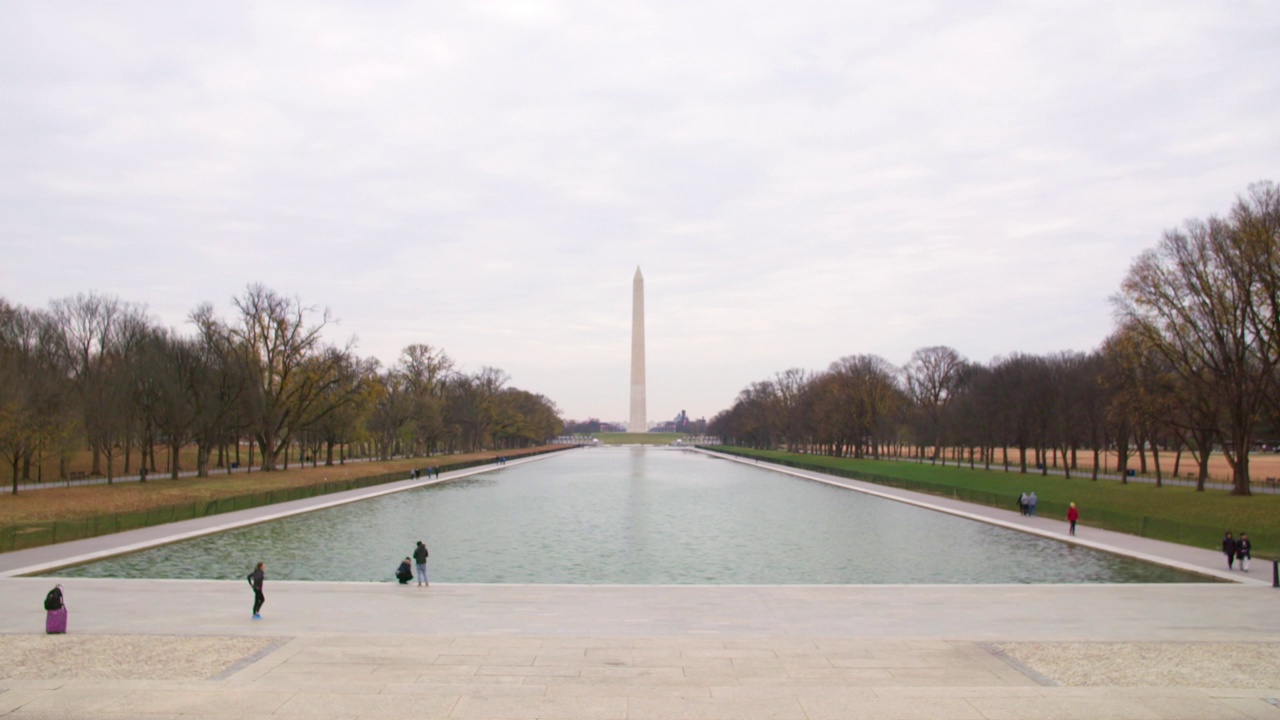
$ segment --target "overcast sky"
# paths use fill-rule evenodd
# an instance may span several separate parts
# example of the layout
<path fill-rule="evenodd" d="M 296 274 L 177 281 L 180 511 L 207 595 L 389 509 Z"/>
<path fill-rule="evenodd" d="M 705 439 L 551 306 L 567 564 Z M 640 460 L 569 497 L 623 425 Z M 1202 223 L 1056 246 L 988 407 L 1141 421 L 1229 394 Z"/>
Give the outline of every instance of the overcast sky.
<path fill-rule="evenodd" d="M 0 297 L 31 307 L 92 290 L 147 305 L 160 323 L 182 329 L 193 307 L 206 300 L 230 317 L 232 299 L 254 281 L 334 312 L 333 342 L 356 336 L 359 353 L 389 363 L 411 342 L 440 346 L 468 372 L 489 364 L 509 373 L 512 385 L 551 397 L 567 418 L 628 418 L 631 280 L 638 265 L 646 279 L 649 420 L 715 414 L 747 384 L 791 367 L 819 370 L 844 355 L 873 353 L 901 365 L 917 347 L 948 344 L 977 362 L 1007 353 L 1094 349 L 1113 327 L 1110 301 L 1133 258 L 1187 218 L 1224 213 L 1252 181 L 1280 179 L 1280 2 L 827 2 L 325 2 L 71 2 L 9 0 L 0 5 Z"/>

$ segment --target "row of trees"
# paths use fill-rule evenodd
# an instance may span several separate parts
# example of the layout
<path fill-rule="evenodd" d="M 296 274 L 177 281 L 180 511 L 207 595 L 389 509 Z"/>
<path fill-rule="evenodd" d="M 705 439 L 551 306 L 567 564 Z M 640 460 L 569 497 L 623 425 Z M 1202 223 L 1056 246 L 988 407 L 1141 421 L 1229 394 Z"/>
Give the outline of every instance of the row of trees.
<path fill-rule="evenodd" d="M 1105 451 L 1113 453 L 1123 478 L 1134 454 L 1146 473 L 1148 451 L 1153 457 L 1157 484 L 1162 483 L 1160 451 L 1173 452 L 1175 474 L 1187 452 L 1197 465 L 1198 489 L 1203 490 L 1211 451 L 1221 447 L 1233 471 L 1233 494 L 1250 495 L 1249 454 L 1263 433 L 1280 426 L 1280 192 L 1272 182 L 1255 184 L 1236 203 L 1229 216 L 1189 221 L 1135 260 L 1115 299 L 1118 326 L 1102 345 L 1093 351 L 1035 355 L 1016 353 L 984 364 L 971 362 L 949 347 L 922 347 L 900 368 L 873 354 L 841 358 L 819 373 L 794 368 L 744 388 L 732 406 L 712 419 L 708 431 L 736 444 L 861 457 L 906 453 L 975 465 L 1014 464 L 1024 473 L 1031 461 L 1043 472 L 1060 462 L 1068 474 L 1079 468 L 1079 453 L 1092 454 L 1091 475 L 1096 479 Z"/>
<path fill-rule="evenodd" d="M 191 313 L 192 335 L 161 327 L 140 307 L 94 293 L 53 301 L 47 309 L 30 309 L 0 301 L 0 455 L 11 471 L 14 491 L 46 457 L 58 457 L 60 477 L 67 477 L 70 457 L 86 447 L 92 451 L 92 474 L 112 476 L 115 461 L 122 456 L 124 472 L 130 473 L 136 456 L 139 470 L 155 469 L 155 448 L 168 446 L 172 476 L 178 475 L 178 449 L 194 445 L 200 476 L 239 457 L 241 439 L 248 439 L 251 466 L 256 449 L 263 471 L 288 465 L 290 451 L 332 464 L 353 444 L 366 446 L 375 456 L 518 447 L 542 442 L 560 433 L 562 427 L 555 405 L 545 397 L 507 386 L 508 376 L 491 366 L 472 373 L 461 372 L 442 350 L 425 345 L 408 346 L 391 367 L 356 354 L 352 343 L 339 347 L 326 342 L 322 332 L 333 323 L 329 311 L 319 311 L 257 284 L 235 299 L 232 319 L 222 319 L 206 303 Z"/>

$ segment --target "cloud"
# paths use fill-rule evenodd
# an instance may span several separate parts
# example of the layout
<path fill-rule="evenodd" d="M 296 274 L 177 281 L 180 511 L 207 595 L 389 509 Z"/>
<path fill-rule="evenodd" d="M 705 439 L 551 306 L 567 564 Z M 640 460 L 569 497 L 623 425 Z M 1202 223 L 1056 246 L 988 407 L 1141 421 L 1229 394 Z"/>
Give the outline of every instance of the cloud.
<path fill-rule="evenodd" d="M 501 366 L 518 386 L 548 395 L 570 416 L 627 417 L 630 275 L 641 264 L 647 283 L 651 415 L 710 415 L 727 406 L 742 386 L 792 366 L 820 369 L 842 355 L 868 352 L 903 363 L 915 348 L 945 343 L 980 361 L 1004 353 L 1091 349 L 1112 327 L 1108 303 L 1132 257 L 1184 219 L 1224 211 L 1249 182 L 1269 177 L 1278 153 L 1280 11 L 1267 4 L 1217 7 L 1200 3 L 839 3 L 811 0 L 785 6 L 658 2 L 522 2 L 430 7 L 414 3 L 232 3 L 207 7 L 158 2 L 106 8 L 23 3 L 0 5 L 0 245 L 6 254 L 0 285 L 9 300 L 35 306 L 90 288 L 148 304 L 165 322 L 179 326 L 196 303 L 211 301 L 221 310 L 252 281 L 330 308 L 341 320 L 334 341 L 357 334 L 362 352 L 389 362 L 411 341 L 442 346 L 468 368 Z"/>

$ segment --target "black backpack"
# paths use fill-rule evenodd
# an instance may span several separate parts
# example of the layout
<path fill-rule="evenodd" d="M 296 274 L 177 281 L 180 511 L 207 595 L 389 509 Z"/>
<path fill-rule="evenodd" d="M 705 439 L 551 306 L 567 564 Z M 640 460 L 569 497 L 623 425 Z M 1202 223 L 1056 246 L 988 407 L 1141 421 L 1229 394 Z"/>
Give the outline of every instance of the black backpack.
<path fill-rule="evenodd" d="M 60 610 L 63 606 L 63 597 L 61 589 L 56 587 L 46 595 L 44 603 L 44 608 L 48 611 Z"/>

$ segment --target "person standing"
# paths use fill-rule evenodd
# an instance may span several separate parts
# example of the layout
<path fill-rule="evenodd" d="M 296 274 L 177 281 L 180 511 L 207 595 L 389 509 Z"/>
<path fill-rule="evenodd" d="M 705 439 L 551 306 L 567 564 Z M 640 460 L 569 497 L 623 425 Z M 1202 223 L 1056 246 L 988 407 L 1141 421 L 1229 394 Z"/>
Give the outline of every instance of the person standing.
<path fill-rule="evenodd" d="M 1066 516 L 1069 523 L 1069 534 L 1074 536 L 1076 533 L 1076 527 L 1079 516 L 1079 512 L 1075 503 L 1071 502 Z"/>
<path fill-rule="evenodd" d="M 1028 503 L 1029 499 L 1027 493 L 1023 492 L 1019 497 L 1018 504 L 1021 515 L 1027 515 L 1028 509 Z"/>
<path fill-rule="evenodd" d="M 1037 516 L 1038 497 L 1033 490 L 1029 495 L 1027 501 L 1028 515 L 1033 517 Z"/>
<path fill-rule="evenodd" d="M 247 578 L 249 584 L 254 591 L 255 596 L 252 619 L 257 620 L 261 619 L 260 610 L 265 601 L 263 590 L 263 586 L 265 578 L 265 562 L 259 562 Z"/>
<path fill-rule="evenodd" d="M 429 586 L 426 568 L 426 564 L 429 554 L 425 545 L 422 541 L 418 541 L 415 549 L 413 555 L 416 566 L 418 581 L 418 586 Z"/>
<path fill-rule="evenodd" d="M 1237 542 L 1236 552 L 1237 558 L 1240 562 L 1241 571 L 1248 572 L 1248 567 L 1251 556 L 1251 542 L 1248 537 L 1247 533 L 1242 532 Z"/>
<path fill-rule="evenodd" d="M 1226 556 L 1229 570 L 1234 569 L 1234 564 L 1236 553 L 1238 548 L 1236 540 L 1233 537 L 1231 532 L 1226 532 L 1225 536 L 1222 542 L 1222 551 Z"/>

